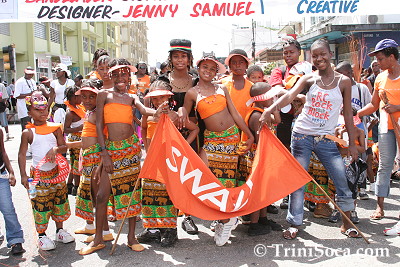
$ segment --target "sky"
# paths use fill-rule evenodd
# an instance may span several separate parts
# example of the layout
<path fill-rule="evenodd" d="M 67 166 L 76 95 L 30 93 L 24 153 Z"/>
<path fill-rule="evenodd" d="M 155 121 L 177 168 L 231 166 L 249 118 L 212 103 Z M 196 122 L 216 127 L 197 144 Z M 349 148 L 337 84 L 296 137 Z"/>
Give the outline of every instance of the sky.
<path fill-rule="evenodd" d="M 233 18 L 210 18 L 206 19 L 198 18 L 199 19 L 183 20 L 147 20 L 148 32 L 148 49 L 149 53 L 148 58 L 148 64 L 151 66 L 155 66 L 157 62 L 162 62 L 167 59 L 169 48 L 170 48 L 169 43 L 171 39 L 189 39 L 192 43 L 192 50 L 194 57 L 195 62 L 202 57 L 202 53 L 214 51 L 217 57 L 226 57 L 233 48 L 230 45 L 232 34 L 232 30 L 237 27 L 235 25 L 251 26 L 251 18 L 231 19 Z"/>

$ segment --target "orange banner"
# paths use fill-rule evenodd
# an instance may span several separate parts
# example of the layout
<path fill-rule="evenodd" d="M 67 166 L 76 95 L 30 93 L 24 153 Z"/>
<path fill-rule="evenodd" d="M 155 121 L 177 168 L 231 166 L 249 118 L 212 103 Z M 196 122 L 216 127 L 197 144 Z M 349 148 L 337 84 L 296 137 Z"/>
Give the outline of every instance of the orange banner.
<path fill-rule="evenodd" d="M 244 185 L 234 188 L 225 188 L 188 144 L 167 116 L 163 115 L 159 122 L 145 161 L 139 176 L 141 178 L 150 178 L 166 184 L 168 193 L 176 207 L 186 213 L 207 220 L 225 219 L 248 214 L 265 207 L 296 190 L 311 180 L 309 175 L 280 142 L 265 126 L 261 132 L 257 152 L 254 161 L 252 173 Z"/>

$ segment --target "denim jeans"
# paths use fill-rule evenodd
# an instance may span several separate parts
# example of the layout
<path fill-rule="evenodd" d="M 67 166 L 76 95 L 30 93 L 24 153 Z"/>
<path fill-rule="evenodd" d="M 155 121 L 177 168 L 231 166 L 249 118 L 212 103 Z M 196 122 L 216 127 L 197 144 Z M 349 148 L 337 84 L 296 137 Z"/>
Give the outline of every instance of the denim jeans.
<path fill-rule="evenodd" d="M 376 184 L 375 183 L 376 189 L 375 194 L 379 197 L 388 197 L 390 188 L 390 179 L 392 170 L 394 166 L 394 162 L 396 155 L 397 148 L 395 134 L 393 130 L 390 130 L 386 133 L 379 133 L 378 137 L 379 143 L 379 166 L 378 168 Z"/>
<path fill-rule="evenodd" d="M 5 221 L 6 231 L 7 246 L 10 247 L 17 243 L 24 243 L 23 232 L 20 224 L 18 220 L 12 200 L 12 195 L 8 179 L 0 178 L 0 210 L 2 213 Z"/>
<path fill-rule="evenodd" d="M 308 170 L 312 151 L 315 153 L 325 168 L 329 176 L 333 181 L 336 188 L 337 198 L 337 204 L 344 212 L 354 210 L 354 201 L 352 198 L 352 193 L 349 189 L 345 175 L 345 166 L 334 141 L 318 136 L 306 135 L 293 132 L 292 134 L 291 149 L 293 155 L 296 159 L 303 167 L 304 169 Z M 304 210 L 303 206 L 304 202 L 304 186 L 289 195 L 289 207 L 286 220 L 292 225 L 296 226 L 300 226 L 303 220 Z"/>

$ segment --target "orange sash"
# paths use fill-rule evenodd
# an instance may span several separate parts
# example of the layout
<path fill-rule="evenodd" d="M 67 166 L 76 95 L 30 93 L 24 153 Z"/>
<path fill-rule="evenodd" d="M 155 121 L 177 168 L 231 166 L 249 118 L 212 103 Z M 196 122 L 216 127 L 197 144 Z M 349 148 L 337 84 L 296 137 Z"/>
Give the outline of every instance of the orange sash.
<path fill-rule="evenodd" d="M 30 122 L 28 122 L 26 126 L 26 128 L 30 129 L 35 128 L 36 132 L 36 134 L 45 135 L 55 132 L 59 127 L 61 130 L 62 125 L 61 123 L 45 122 L 47 123 L 39 126 L 35 125 Z"/>
<path fill-rule="evenodd" d="M 86 111 L 83 105 L 79 104 L 80 105 L 76 105 L 76 107 L 70 104 L 68 100 L 64 101 L 64 104 L 72 111 L 77 114 L 80 118 L 84 118 L 86 114 Z"/>

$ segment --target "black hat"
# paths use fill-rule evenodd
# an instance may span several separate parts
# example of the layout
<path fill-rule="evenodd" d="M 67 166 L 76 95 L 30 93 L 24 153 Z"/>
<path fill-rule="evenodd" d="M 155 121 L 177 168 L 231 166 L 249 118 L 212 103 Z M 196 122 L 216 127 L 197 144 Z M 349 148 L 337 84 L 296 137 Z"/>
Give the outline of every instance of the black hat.
<path fill-rule="evenodd" d="M 229 66 L 229 62 L 232 57 L 235 56 L 242 56 L 248 63 L 249 64 L 250 64 L 250 60 L 247 56 L 247 54 L 244 50 L 240 49 L 233 49 L 229 54 L 229 55 L 225 60 L 225 64 Z"/>
<path fill-rule="evenodd" d="M 161 70 L 166 67 L 168 66 L 168 62 L 163 62 L 162 64 L 161 62 L 160 68 Z"/>
<path fill-rule="evenodd" d="M 187 53 L 191 53 L 191 42 L 190 40 L 182 39 L 172 39 L 170 42 L 170 48 L 169 52 L 176 51 L 182 51 Z"/>

